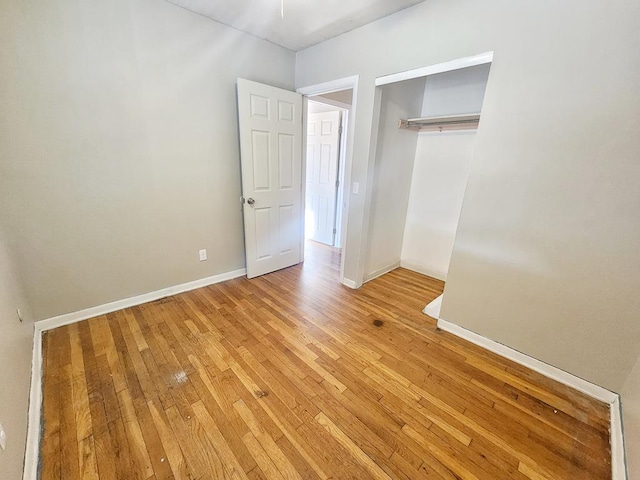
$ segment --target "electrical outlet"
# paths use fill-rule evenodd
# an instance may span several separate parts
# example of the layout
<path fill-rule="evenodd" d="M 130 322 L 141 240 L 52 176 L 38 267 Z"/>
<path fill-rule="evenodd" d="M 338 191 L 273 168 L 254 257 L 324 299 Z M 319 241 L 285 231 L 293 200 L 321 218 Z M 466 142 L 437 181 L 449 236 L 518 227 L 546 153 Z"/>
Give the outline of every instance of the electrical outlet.
<path fill-rule="evenodd" d="M 206 249 L 203 249 L 199 250 L 199 260 L 202 261 L 206 261 L 207 259 L 207 251 Z"/>
<path fill-rule="evenodd" d="M 6 448 L 6 433 L 2 425 L 0 423 L 0 448 L 3 450 L 7 449 Z"/>
<path fill-rule="evenodd" d="M 19 307 L 16 311 L 18 318 L 21 323 L 23 322 L 23 318 L 20 310 Z"/>

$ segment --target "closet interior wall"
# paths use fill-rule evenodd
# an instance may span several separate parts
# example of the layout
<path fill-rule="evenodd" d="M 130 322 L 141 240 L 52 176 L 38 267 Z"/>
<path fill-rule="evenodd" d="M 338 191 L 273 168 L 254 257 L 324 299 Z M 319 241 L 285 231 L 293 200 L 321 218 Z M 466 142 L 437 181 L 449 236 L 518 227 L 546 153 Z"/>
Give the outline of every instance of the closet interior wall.
<path fill-rule="evenodd" d="M 370 210 L 364 276 L 365 282 L 396 268 L 400 265 L 402 247 L 417 141 L 416 132 L 397 128 L 399 119 L 416 117 L 420 115 L 425 87 L 425 77 L 396 83 L 381 87 L 381 103 Z"/>
<path fill-rule="evenodd" d="M 401 266 L 442 280 L 446 280 L 465 190 L 476 136 L 476 129 L 451 131 L 423 131 L 417 133 L 416 151 L 401 256 Z M 485 64 L 426 77 L 421 117 L 431 117 L 481 112 L 490 66 Z"/>
<path fill-rule="evenodd" d="M 367 256 L 365 264 L 365 282 L 400 266 L 443 280 L 446 278 L 466 185 L 476 134 L 476 129 L 451 131 L 417 132 L 398 128 L 399 119 L 430 117 L 481 112 L 490 65 L 482 65 L 391 84 L 381 87 L 381 104 L 369 226 Z"/>

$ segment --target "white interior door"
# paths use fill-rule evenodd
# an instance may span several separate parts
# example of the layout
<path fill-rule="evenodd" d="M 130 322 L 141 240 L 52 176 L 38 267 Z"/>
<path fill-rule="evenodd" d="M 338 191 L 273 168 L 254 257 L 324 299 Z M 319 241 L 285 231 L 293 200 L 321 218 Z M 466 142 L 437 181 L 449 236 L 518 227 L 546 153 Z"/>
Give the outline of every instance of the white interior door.
<path fill-rule="evenodd" d="M 302 153 L 302 96 L 296 93 L 238 78 L 238 106 L 241 160 L 247 277 L 251 278 L 297 264 L 301 261 L 302 243 L 301 189 Z"/>
<path fill-rule="evenodd" d="M 340 137 L 340 111 L 335 111 L 316 113 L 308 113 L 307 130 L 305 227 L 305 236 L 310 239 L 330 245 L 334 245 L 336 229 L 335 225 Z"/>

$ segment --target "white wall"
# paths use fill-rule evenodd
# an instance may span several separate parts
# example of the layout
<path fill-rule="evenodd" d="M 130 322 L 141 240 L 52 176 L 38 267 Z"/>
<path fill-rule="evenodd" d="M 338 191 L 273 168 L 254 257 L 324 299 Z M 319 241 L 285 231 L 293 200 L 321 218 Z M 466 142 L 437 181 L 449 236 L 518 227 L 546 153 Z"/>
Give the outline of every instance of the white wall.
<path fill-rule="evenodd" d="M 627 379 L 622 390 L 621 399 L 622 401 L 626 456 L 629 476 L 629 480 L 640 480 L 640 355 L 633 369 Z"/>
<path fill-rule="evenodd" d="M 526 2 L 431 0 L 297 53 L 296 86 L 301 87 L 359 74 L 352 181 L 366 182 L 373 173 L 372 124 L 375 118 L 376 94 L 374 83 L 376 77 L 494 50 L 494 57 L 445 292 L 441 315 L 446 319 L 603 386 L 619 391 L 640 353 L 640 295 L 640 224 L 636 218 L 640 207 L 640 162 L 636 161 L 640 147 L 640 96 L 636 87 L 640 82 L 640 3 L 634 0 L 617 1 L 615 8 L 603 1 Z M 351 197 L 347 246 L 346 277 L 356 279 L 364 275 L 362 250 L 367 238 L 369 193 Z"/>
<path fill-rule="evenodd" d="M 335 111 L 340 111 L 340 109 L 336 107 L 314 101 L 309 101 L 308 106 L 308 113 L 319 113 Z M 319 102 L 322 99 L 319 97 L 312 97 L 317 98 Z"/>
<path fill-rule="evenodd" d="M 371 197 L 370 227 L 368 231 L 366 250 L 365 281 L 399 266 L 413 168 L 416 152 L 417 136 L 415 132 L 398 128 L 398 120 L 417 117 L 421 111 L 425 80 L 417 79 L 389 85 L 382 88 L 382 93 L 375 165 L 375 172 Z"/>
<path fill-rule="evenodd" d="M 426 77 L 426 81 L 422 111 L 422 117 L 473 113 L 477 113 L 481 111 L 489 75 L 490 63 L 442 73 Z"/>
<path fill-rule="evenodd" d="M 0 421 L 7 434 L 7 447 L 5 451 L 0 450 L 0 479 L 17 479 L 21 478 L 25 448 L 33 332 L 33 324 L 30 320 L 30 310 L 22 290 L 19 279 L 14 267 L 11 254 L 4 239 L 4 232 L 0 228 Z M 19 323 L 16 311 L 19 307 L 25 323 Z"/>
<path fill-rule="evenodd" d="M 9 228 L 10 238 L 37 319 L 90 307 L 244 267 L 244 257 L 235 82 L 237 76 L 290 89 L 294 88 L 294 53 L 159 0 L 116 0 L 105 2 L 71 0 L 11 0 L 3 2 L 0 20 L 0 136 L 0 215 Z M 207 247 L 209 260 L 199 263 L 197 251 Z"/>
<path fill-rule="evenodd" d="M 402 266 L 442 280 L 446 280 L 473 152 L 476 130 L 441 132 L 419 132 L 401 256 Z M 425 77 L 426 81 L 421 116 L 426 117 L 481 112 L 490 66 L 486 64 Z"/>
<path fill-rule="evenodd" d="M 415 159 L 401 255 L 401 266 L 442 280 L 446 280 L 457 227 L 468 176 L 469 166 L 471 162 L 476 133 L 472 131 L 428 132 L 418 133 Z"/>
<path fill-rule="evenodd" d="M 347 105 L 351 105 L 353 100 L 353 89 L 346 89 L 348 90 L 343 90 L 324 94 L 317 97 L 335 101 Z"/>

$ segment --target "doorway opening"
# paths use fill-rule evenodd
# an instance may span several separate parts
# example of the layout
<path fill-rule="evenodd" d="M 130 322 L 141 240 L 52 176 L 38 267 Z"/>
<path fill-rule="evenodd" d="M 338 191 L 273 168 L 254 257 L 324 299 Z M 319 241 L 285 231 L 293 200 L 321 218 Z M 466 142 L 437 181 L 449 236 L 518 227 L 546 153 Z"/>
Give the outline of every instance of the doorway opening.
<path fill-rule="evenodd" d="M 348 284 L 344 276 L 344 264 L 347 228 L 347 217 L 349 198 L 347 186 L 349 181 L 351 160 L 355 93 L 357 88 L 357 76 L 297 90 L 304 95 L 304 128 L 303 137 L 305 144 L 303 152 L 304 263 L 311 269 L 333 270 L 338 281 Z"/>
<path fill-rule="evenodd" d="M 342 217 L 345 205 L 343 191 L 340 187 L 344 182 L 347 135 L 346 133 L 353 96 L 352 88 L 324 94 L 307 97 L 306 123 L 305 182 L 305 200 L 304 204 L 306 261 L 331 266 L 339 265 L 343 241 L 342 234 Z"/>
<path fill-rule="evenodd" d="M 345 90 L 324 96 L 320 95 L 308 98 L 307 115 L 307 136 L 305 194 L 305 239 L 314 241 L 338 248 L 342 248 L 342 212 L 344 208 L 343 193 L 340 187 L 344 182 L 344 170 L 347 138 L 346 127 L 349 121 L 349 110 L 351 106 L 352 90 Z M 325 103 L 330 98 L 341 98 L 344 102 Z"/>
<path fill-rule="evenodd" d="M 324 214 L 328 218 L 323 232 L 317 223 L 314 228 L 317 239 L 327 243 L 326 248 L 340 248 L 338 281 L 354 289 L 356 283 L 344 278 L 345 241 L 349 200 L 345 186 L 349 182 L 352 159 L 353 120 L 356 106 L 350 100 L 356 98 L 358 77 L 355 76 L 299 89 L 295 92 L 241 78 L 237 80 L 238 112 L 242 189 L 241 203 L 243 213 L 247 278 L 252 278 L 301 263 L 305 260 L 305 214 L 307 109 L 310 103 L 325 104 L 326 108 L 334 111 L 334 123 L 319 118 L 318 131 L 337 132 L 332 145 L 338 160 L 324 167 L 324 160 L 331 151 L 324 148 L 323 142 L 318 142 L 318 158 L 317 177 L 325 180 L 333 189 L 326 197 L 327 202 L 319 201 L 309 210 L 320 218 Z"/>

